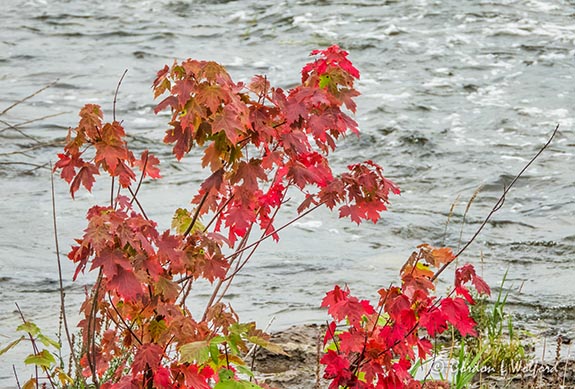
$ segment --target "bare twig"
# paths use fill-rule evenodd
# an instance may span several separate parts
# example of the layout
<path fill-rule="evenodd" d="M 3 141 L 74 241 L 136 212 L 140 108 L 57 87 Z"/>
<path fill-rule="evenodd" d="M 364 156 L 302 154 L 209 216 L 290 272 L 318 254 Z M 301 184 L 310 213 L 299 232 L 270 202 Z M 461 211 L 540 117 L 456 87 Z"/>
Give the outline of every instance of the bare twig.
<path fill-rule="evenodd" d="M 25 125 L 44 120 L 50 118 L 70 113 L 71 112 L 58 112 L 58 113 L 47 115 L 34 119 L 29 120 L 15 124 L 11 124 L 3 120 L 0 121 L 6 125 L 7 126 L 1 129 L 0 128 L 0 133 L 11 129 L 14 130 L 20 130 L 20 126 L 21 127 Z"/>
<path fill-rule="evenodd" d="M 12 365 L 14 375 L 18 389 L 21 389 L 21 385 L 20 384 L 18 375 L 16 370 L 15 365 Z"/>
<path fill-rule="evenodd" d="M 41 88 L 35 92 L 28 96 L 22 99 L 17 101 L 5 109 L 1 112 L 0 111 L 0 116 L 4 115 L 5 114 L 12 109 L 22 103 L 28 100 L 37 95 L 43 91 L 51 87 L 56 84 L 59 80 L 60 79 L 56 79 L 56 80 L 49 84 Z"/>
<path fill-rule="evenodd" d="M 125 76 L 128 71 L 128 69 L 125 69 L 119 81 L 115 90 L 113 104 L 113 121 L 116 121 L 116 105 L 118 92 L 122 82 Z"/>
<path fill-rule="evenodd" d="M 431 279 L 433 283 L 444 270 L 466 250 L 475 240 L 493 216 L 503 205 L 507 194 L 517 181 L 531 165 L 543 152 L 549 146 L 559 130 L 559 123 L 557 125 L 547 141 L 529 161 L 514 178 L 510 184 L 506 187 L 496 203 L 493 207 L 480 226 L 475 232 L 474 234 L 467 242 L 454 256 L 452 260 L 444 264 L 435 274 Z"/>
<path fill-rule="evenodd" d="M 54 175 L 51 162 L 50 164 L 50 171 L 52 172 L 50 176 L 51 182 L 51 194 L 52 212 L 53 228 L 58 271 L 60 294 L 61 313 L 67 340 L 73 360 L 77 370 L 80 371 L 80 364 L 74 351 L 72 338 L 70 334 L 66 313 L 65 300 L 65 295 L 63 283 L 63 277 L 59 245 L 56 212 L 55 192 L 54 179 Z"/>
<path fill-rule="evenodd" d="M 0 156 L 8 156 L 18 154 L 25 154 L 30 151 L 36 150 L 41 148 L 53 146 L 58 146 L 62 144 L 62 142 L 55 141 L 53 142 L 49 142 L 40 144 L 26 148 L 21 150 L 2 153 L 0 153 Z"/>
<path fill-rule="evenodd" d="M 36 169 L 31 169 L 33 170 L 37 169 L 46 168 L 46 166 L 50 163 L 41 164 L 43 165 L 32 163 L 26 162 L 12 161 L 14 162 L 8 161 L 6 162 L 2 161 L 4 162 L 0 162 L 0 165 L 25 165 L 32 166 Z"/>

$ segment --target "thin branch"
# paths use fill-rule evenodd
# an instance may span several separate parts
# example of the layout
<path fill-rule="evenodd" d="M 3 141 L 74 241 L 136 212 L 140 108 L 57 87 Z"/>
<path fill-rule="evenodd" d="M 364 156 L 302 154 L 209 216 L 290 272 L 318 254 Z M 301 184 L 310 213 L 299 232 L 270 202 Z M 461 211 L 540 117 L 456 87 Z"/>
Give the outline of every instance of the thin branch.
<path fill-rule="evenodd" d="M 258 240 L 240 250 L 237 251 L 225 258 L 228 259 L 250 249 L 255 246 L 268 239 L 277 233 L 281 231 L 306 216 L 310 213 L 314 211 L 326 202 L 320 202 L 313 207 L 302 213 L 287 223 L 264 236 Z"/>
<path fill-rule="evenodd" d="M 41 141 L 35 137 L 31 135 L 25 133 L 25 132 L 18 128 L 13 126 L 9 123 L 4 120 L 0 119 L 0 123 L 1 123 L 7 126 L 8 129 L 11 129 L 15 131 L 24 137 L 29 139 L 32 140 L 37 143 L 41 143 Z"/>
<path fill-rule="evenodd" d="M 206 191 L 206 192 L 202 198 L 190 223 L 190 224 L 186 230 L 183 235 L 185 237 L 192 231 L 193 227 L 197 220 L 199 216 L 199 214 L 209 194 L 209 191 Z"/>
<path fill-rule="evenodd" d="M 44 120 L 50 118 L 62 115 L 72 113 L 70 112 L 59 112 L 57 113 L 43 116 L 35 119 L 29 120 L 15 124 L 11 124 L 3 120 L 1 120 L 2 124 L 4 122 L 7 127 L 0 129 L 0 133 L 6 131 L 10 129 L 17 130 L 19 130 L 19 127 L 36 122 Z"/>
<path fill-rule="evenodd" d="M 2 153 L 0 153 L 0 156 L 8 156 L 18 154 L 24 154 L 30 151 L 36 150 L 41 148 L 53 146 L 58 146 L 62 144 L 62 142 L 54 141 L 55 142 L 50 142 L 44 143 L 29 147 L 25 149 L 21 150 Z"/>
<path fill-rule="evenodd" d="M 124 319 L 113 302 L 111 298 L 111 296 L 108 296 L 111 305 L 121 321 L 127 329 L 137 342 L 141 345 L 143 344 L 139 337 L 136 335 L 132 329 L 132 327 L 128 325 Z"/>
<path fill-rule="evenodd" d="M 1 112 L 0 111 L 0 116 L 4 115 L 5 114 L 12 109 L 22 103 L 28 100 L 37 95 L 43 91 L 51 87 L 56 84 L 59 80 L 60 79 L 56 79 L 56 80 L 49 84 L 45 86 L 28 96 L 22 99 L 17 101 L 5 109 Z"/>
<path fill-rule="evenodd" d="M 455 255 L 453 259 L 442 266 L 431 279 L 431 282 L 434 282 L 444 270 L 472 244 L 492 217 L 503 205 L 507 194 L 517 181 L 531 165 L 551 143 L 557 133 L 560 125 L 558 123 L 553 132 L 547 141 L 529 161 L 514 178 L 510 184 L 504 190 L 502 194 L 487 216 L 471 238 Z"/>
<path fill-rule="evenodd" d="M 37 169 L 46 168 L 46 166 L 50 163 L 41 164 L 43 165 L 33 163 L 25 162 L 21 162 L 15 161 L 13 162 L 0 162 L 0 165 L 23 165 L 32 166 L 36 168 Z"/>
<path fill-rule="evenodd" d="M 18 375 L 16 370 L 15 365 L 12 365 L 14 375 L 18 389 L 22 389 L 20 384 Z"/>
<path fill-rule="evenodd" d="M 118 92 L 122 82 L 125 76 L 128 71 L 128 69 L 126 69 L 123 73 L 118 83 L 114 94 L 113 107 L 113 121 L 116 121 L 116 105 Z"/>
<path fill-rule="evenodd" d="M 135 201 L 138 206 L 138 207 L 142 213 L 142 216 L 147 220 L 149 220 L 148 216 L 147 216 L 143 207 L 139 201 L 136 196 L 137 193 L 133 192 L 131 188 L 129 187 L 128 186 L 128 190 L 132 196 L 133 196 L 132 201 Z"/>
<path fill-rule="evenodd" d="M 130 193 L 131 193 L 133 197 L 129 204 L 131 204 L 135 201 L 138 193 L 141 187 L 144 177 L 149 157 L 147 153 L 143 164 L 141 173 L 139 181 L 135 191 L 133 193 L 130 189 Z"/>
<path fill-rule="evenodd" d="M 33 349 L 35 355 L 38 355 L 40 352 L 37 345 L 36 340 L 29 331 L 28 333 L 29 339 L 32 345 Z M 47 378 L 50 383 L 52 388 L 56 388 L 56 386 L 52 379 L 51 375 L 50 375 L 47 367 L 41 366 L 42 369 Z M 28 323 L 27 322 L 18 304 L 15 303 L 20 316 L 24 324 Z M 35 365 L 36 378 L 36 386 L 38 389 L 39 385 L 38 366 L 39 365 Z"/>
<path fill-rule="evenodd" d="M 70 350 L 76 369 L 80 369 L 80 364 L 74 351 L 73 344 L 69 329 L 66 312 L 65 303 L 65 296 L 63 282 L 63 277 L 59 245 L 56 212 L 55 192 L 54 179 L 54 175 L 51 162 L 50 164 L 51 194 L 52 212 L 53 228 L 58 270 L 60 293 L 61 314 L 68 343 Z"/>

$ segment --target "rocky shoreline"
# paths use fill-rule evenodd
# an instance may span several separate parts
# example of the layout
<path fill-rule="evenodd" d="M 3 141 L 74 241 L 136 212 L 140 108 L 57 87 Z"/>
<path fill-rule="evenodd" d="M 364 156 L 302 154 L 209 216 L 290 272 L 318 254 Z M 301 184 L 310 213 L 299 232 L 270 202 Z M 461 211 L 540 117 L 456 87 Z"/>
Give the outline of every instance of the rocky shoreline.
<path fill-rule="evenodd" d="M 272 334 L 271 341 L 281 346 L 288 355 L 275 354 L 261 349 L 257 351 L 253 362 L 253 368 L 259 382 L 278 389 L 327 389 L 329 385 L 328 381 L 322 378 L 323 374 L 319 361 L 321 354 L 324 327 L 312 324 L 292 327 Z M 482 374 L 472 386 L 474 388 L 504 388 L 513 389 L 544 388 L 575 389 L 575 360 L 566 360 L 543 362 L 542 361 L 527 362 L 513 372 L 494 372 L 490 374 Z M 442 383 L 426 384 L 423 388 L 449 388 L 448 384 Z"/>

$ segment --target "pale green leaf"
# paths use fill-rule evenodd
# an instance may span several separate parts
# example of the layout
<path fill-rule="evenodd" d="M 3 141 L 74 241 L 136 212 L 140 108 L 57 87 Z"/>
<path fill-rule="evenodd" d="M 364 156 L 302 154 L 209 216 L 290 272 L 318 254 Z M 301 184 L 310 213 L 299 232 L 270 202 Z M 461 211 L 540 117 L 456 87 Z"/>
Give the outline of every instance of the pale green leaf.
<path fill-rule="evenodd" d="M 17 327 L 17 331 L 22 331 L 26 332 L 32 336 L 34 337 L 40 333 L 41 332 L 38 326 L 32 322 L 26 322 Z"/>
<path fill-rule="evenodd" d="M 46 350 L 42 350 L 42 351 L 36 354 L 31 354 L 23 361 L 27 364 L 32 364 L 41 367 L 49 368 L 51 365 L 56 363 L 54 356 L 50 352 Z"/>
<path fill-rule="evenodd" d="M 23 336 L 13 341 L 6 346 L 0 350 L 0 355 L 2 355 L 14 347 L 24 339 L 26 338 Z"/>
<path fill-rule="evenodd" d="M 210 357 L 210 352 L 209 343 L 206 341 L 196 341 L 184 345 L 179 348 L 180 356 L 180 361 L 182 362 L 195 363 L 202 364 L 208 361 Z"/>
<path fill-rule="evenodd" d="M 42 334 L 39 334 L 37 337 L 38 340 L 47 347 L 51 345 L 57 349 L 60 349 L 61 347 L 60 343 Z"/>

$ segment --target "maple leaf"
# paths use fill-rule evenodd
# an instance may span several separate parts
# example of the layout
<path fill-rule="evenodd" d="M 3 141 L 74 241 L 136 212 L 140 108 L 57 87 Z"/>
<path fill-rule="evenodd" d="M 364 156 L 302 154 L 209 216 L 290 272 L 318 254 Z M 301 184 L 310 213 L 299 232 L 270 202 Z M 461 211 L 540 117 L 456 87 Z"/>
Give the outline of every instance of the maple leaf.
<path fill-rule="evenodd" d="M 154 385 L 157 388 L 162 389 L 166 389 L 173 388 L 172 384 L 172 380 L 170 375 L 170 371 L 166 368 L 164 367 L 160 367 L 154 371 L 154 375 L 153 379 Z"/>
<path fill-rule="evenodd" d="M 339 321 L 347 319 L 352 327 L 361 328 L 361 321 L 364 316 L 375 313 L 374 309 L 367 300 L 358 301 L 357 297 L 349 296 L 349 289 L 342 290 L 339 286 L 336 285 L 333 291 L 328 292 L 321 303 L 321 307 L 328 307 L 328 312 L 335 320 Z"/>
<path fill-rule="evenodd" d="M 132 267 L 129 261 L 121 250 L 109 248 L 106 248 L 100 251 L 93 260 L 91 270 L 95 269 L 101 266 L 103 271 L 104 275 L 110 279 L 114 277 L 124 270 L 131 271 Z"/>
<path fill-rule="evenodd" d="M 248 85 L 248 89 L 258 95 L 266 95 L 269 90 L 270 90 L 270 84 L 266 77 L 261 75 L 257 75 L 253 77 L 251 81 Z"/>
<path fill-rule="evenodd" d="M 80 111 L 79 115 L 81 118 L 78 127 L 78 131 L 86 134 L 90 140 L 96 139 L 98 136 L 98 130 L 101 126 L 102 123 L 103 113 L 100 106 L 95 104 L 86 104 Z"/>
<path fill-rule="evenodd" d="M 193 80 L 188 79 L 176 80 L 171 90 L 172 95 L 178 96 L 178 103 L 180 107 L 183 107 L 191 97 L 196 90 L 196 84 Z"/>
<path fill-rule="evenodd" d="M 181 160 L 186 153 L 190 151 L 193 144 L 192 139 L 192 129 L 188 126 L 182 127 L 178 121 L 174 121 L 170 124 L 174 127 L 171 129 L 166 131 L 166 134 L 163 140 L 165 144 L 166 143 L 175 143 L 173 150 L 175 156 L 177 160 Z"/>
<path fill-rule="evenodd" d="M 201 84 L 197 91 L 196 99 L 199 104 L 203 104 L 209 109 L 212 114 L 217 112 L 222 103 L 225 104 L 230 101 L 228 95 L 222 87 L 218 85 Z"/>
<path fill-rule="evenodd" d="M 182 248 L 182 237 L 170 234 L 167 229 L 160 237 L 156 243 L 157 247 L 157 254 L 161 264 L 169 263 L 172 272 L 179 273 L 185 270 L 185 253 Z"/>
<path fill-rule="evenodd" d="M 78 172 L 72 181 L 70 185 L 70 192 L 73 199 L 77 191 L 82 184 L 90 193 L 92 188 L 95 181 L 94 175 L 99 175 L 99 171 L 96 166 L 88 162 L 84 162 L 83 166 L 81 166 Z"/>
<path fill-rule="evenodd" d="M 189 366 L 182 369 L 183 374 L 185 378 L 186 387 L 197 389 L 210 389 L 211 387 L 207 381 L 214 376 L 214 372 L 208 365 L 200 369 L 196 364 L 190 364 Z"/>
<path fill-rule="evenodd" d="M 164 354 L 163 349 L 160 345 L 152 343 L 146 343 L 138 347 L 131 366 L 133 376 L 140 372 L 145 372 L 149 367 L 152 371 L 156 370 L 155 368 L 159 365 L 163 355 Z"/>
<path fill-rule="evenodd" d="M 447 319 L 460 333 L 464 337 L 468 335 L 476 336 L 476 332 L 474 328 L 476 324 L 474 320 L 469 315 L 469 309 L 464 300 L 460 298 L 444 298 L 441 302 L 441 309 Z"/>
<path fill-rule="evenodd" d="M 325 371 L 325 378 L 333 378 L 341 375 L 343 371 L 348 370 L 350 365 L 349 360 L 337 354 L 335 351 L 330 349 L 326 354 L 322 357 L 320 362 L 326 366 Z"/>
<path fill-rule="evenodd" d="M 94 160 L 98 166 L 102 166 L 112 174 L 114 175 L 116 172 L 116 168 L 121 161 L 127 159 L 127 151 L 123 145 L 116 145 L 99 142 L 95 144 L 96 150 L 96 155 Z"/>
<path fill-rule="evenodd" d="M 148 149 L 142 152 L 140 159 L 135 161 L 134 164 L 136 166 L 142 171 L 144 177 L 148 176 L 151 178 L 156 179 L 161 178 L 160 171 L 157 166 L 160 162 L 158 158 L 151 154 L 149 154 Z"/>
<path fill-rule="evenodd" d="M 163 100 L 159 103 L 158 103 L 154 109 L 154 113 L 156 114 L 165 109 L 169 106 L 170 107 L 174 110 L 178 109 L 178 100 L 176 96 L 170 95 Z"/>
<path fill-rule="evenodd" d="M 164 301 L 175 302 L 180 292 L 180 288 L 178 284 L 169 279 L 165 277 L 159 277 L 154 286 L 154 291 L 155 295 L 160 295 L 163 297 Z"/>
<path fill-rule="evenodd" d="M 267 176 L 264 170 L 261 166 L 261 160 L 257 159 L 250 159 L 249 162 L 242 161 L 238 164 L 237 169 L 234 175 L 230 178 L 230 182 L 234 184 L 238 183 L 240 180 L 243 181 L 243 186 L 245 191 L 250 192 L 254 192 L 259 189 L 258 180 L 267 181 Z"/>
<path fill-rule="evenodd" d="M 238 117 L 238 111 L 233 108 L 229 105 L 226 105 L 221 113 L 217 113 L 212 123 L 212 132 L 215 134 L 223 130 L 232 145 L 236 145 L 239 139 L 242 132 L 243 127 L 242 123 Z"/>
<path fill-rule="evenodd" d="M 339 343 L 339 349 L 344 353 L 350 353 L 355 352 L 360 353 L 363 351 L 366 335 L 363 331 L 347 331 L 338 335 Z"/>
<path fill-rule="evenodd" d="M 80 245 L 76 245 L 72 246 L 71 250 L 68 254 L 67 257 L 74 262 L 78 264 L 76 268 L 75 272 L 73 276 L 73 280 L 75 281 L 79 273 L 83 272 L 92 253 L 92 249 L 82 244 Z M 76 240 L 77 243 L 83 243 L 83 240 Z"/>
<path fill-rule="evenodd" d="M 53 170 L 62 169 L 61 173 L 61 177 L 69 184 L 74 178 L 76 174 L 75 170 L 78 164 L 83 165 L 85 162 L 77 157 L 73 158 L 66 154 L 58 153 L 58 160 L 55 164 Z"/>
<path fill-rule="evenodd" d="M 257 219 L 253 209 L 239 202 L 233 202 L 233 205 L 229 206 L 225 216 L 225 224 L 229 229 L 229 240 L 232 245 L 235 241 L 237 236 L 243 237 L 252 223 Z"/>
<path fill-rule="evenodd" d="M 142 295 L 143 293 L 142 285 L 133 272 L 129 270 L 121 270 L 119 269 L 117 274 L 113 278 L 109 279 L 107 285 L 110 290 L 114 290 L 119 296 L 128 301 L 133 301 L 137 300 L 138 296 Z"/>
<path fill-rule="evenodd" d="M 476 273 L 474 268 L 472 264 L 467 264 L 455 270 L 455 284 L 456 288 L 461 287 L 465 283 L 471 281 L 478 293 L 490 296 L 491 291 L 487 283 L 480 277 Z"/>

